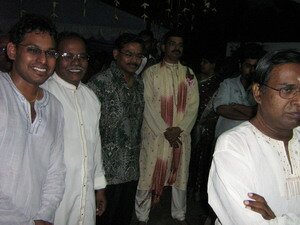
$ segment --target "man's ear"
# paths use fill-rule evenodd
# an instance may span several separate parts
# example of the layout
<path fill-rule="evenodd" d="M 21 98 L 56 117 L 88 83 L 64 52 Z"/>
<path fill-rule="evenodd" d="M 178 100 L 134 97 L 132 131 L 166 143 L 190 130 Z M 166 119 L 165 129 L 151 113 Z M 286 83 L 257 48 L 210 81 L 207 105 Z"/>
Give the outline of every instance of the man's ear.
<path fill-rule="evenodd" d="M 113 49 L 113 56 L 116 61 L 117 55 L 118 57 L 119 51 L 117 49 Z"/>
<path fill-rule="evenodd" d="M 7 54 L 9 59 L 14 60 L 15 60 L 16 56 L 16 50 L 17 52 L 16 47 L 16 45 L 11 42 L 10 41 L 7 45 Z"/>
<path fill-rule="evenodd" d="M 261 103 L 261 96 L 262 92 L 261 88 L 262 89 L 261 85 L 257 84 L 259 83 L 254 83 L 252 86 L 252 90 L 253 96 L 256 102 L 259 104 Z"/>

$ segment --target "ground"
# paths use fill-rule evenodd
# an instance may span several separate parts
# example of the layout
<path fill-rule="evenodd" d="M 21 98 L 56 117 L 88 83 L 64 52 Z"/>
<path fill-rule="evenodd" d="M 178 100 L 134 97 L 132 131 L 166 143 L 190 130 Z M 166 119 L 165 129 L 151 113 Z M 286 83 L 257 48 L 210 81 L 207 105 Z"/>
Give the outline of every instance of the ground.
<path fill-rule="evenodd" d="M 167 187 L 164 191 L 162 198 L 159 204 L 155 206 L 155 207 L 151 209 L 150 218 L 148 222 L 148 225 L 174 225 L 174 221 L 171 217 L 170 209 L 171 203 L 171 189 Z M 210 225 L 214 223 L 209 223 L 208 221 L 205 223 L 207 216 L 206 204 L 201 204 L 200 202 L 196 202 L 194 197 L 188 196 L 187 201 L 187 209 L 186 220 L 189 225 Z M 131 224 L 131 225 L 135 225 L 137 224 L 137 220 L 134 213 L 134 215 Z"/>

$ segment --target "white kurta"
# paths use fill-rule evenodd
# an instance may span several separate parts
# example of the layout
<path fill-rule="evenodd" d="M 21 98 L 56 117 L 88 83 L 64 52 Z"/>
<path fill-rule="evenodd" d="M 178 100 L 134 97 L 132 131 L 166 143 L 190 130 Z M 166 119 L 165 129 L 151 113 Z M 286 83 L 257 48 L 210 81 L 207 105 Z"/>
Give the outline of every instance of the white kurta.
<path fill-rule="evenodd" d="M 63 148 L 63 112 L 62 107 L 56 98 L 47 91 L 43 91 L 44 97 L 34 103 L 36 114 L 35 119 L 32 124 L 31 115 L 30 104 L 16 87 L 7 73 L 0 72 L 0 225 L 29 225 L 33 224 L 33 220 L 43 220 L 53 223 L 55 212 L 63 196 L 64 190 L 65 170 Z"/>
<path fill-rule="evenodd" d="M 300 128 L 294 129 L 294 134 L 288 145 L 291 161 L 291 167 L 285 154 L 284 142 L 275 140 L 263 134 L 249 122 L 245 122 L 220 136 L 217 142 L 209 177 L 208 186 L 209 203 L 217 215 L 223 225 L 236 225 L 279 224 L 285 225 L 292 224 L 300 224 Z M 246 194 L 251 192 L 259 194 L 264 197 L 270 207 L 276 215 L 276 219 L 270 220 L 264 220 L 262 216 L 257 213 L 245 208 L 243 201 L 249 199 Z"/>
<path fill-rule="evenodd" d="M 100 104 L 94 93 L 87 87 L 84 84 L 80 83 L 77 89 L 74 85 L 68 83 L 55 74 L 42 86 L 57 97 L 62 104 L 64 109 L 65 123 L 64 135 L 65 141 L 65 161 L 67 170 L 66 175 L 66 190 L 62 201 L 56 213 L 55 220 L 55 224 L 60 225 L 91 225 L 95 224 L 95 197 L 94 190 L 105 188 L 106 184 L 102 163 L 101 150 L 101 146 L 99 130 L 100 108 Z"/>
<path fill-rule="evenodd" d="M 159 63 L 147 69 L 143 75 L 145 104 L 144 117 L 141 133 L 142 139 L 140 157 L 140 177 L 138 187 L 139 190 L 150 190 L 153 183 L 153 176 L 158 159 L 162 159 L 166 161 L 166 173 L 165 186 L 171 172 L 171 166 L 173 154 L 173 150 L 164 136 L 166 129 L 171 126 L 176 127 L 180 127 L 183 131 L 181 134 L 182 148 L 182 152 L 174 186 L 181 190 L 186 190 L 188 178 L 188 171 L 191 147 L 190 140 L 190 132 L 196 120 L 199 101 L 198 83 L 195 76 L 192 76 L 192 80 L 189 79 L 188 74 L 194 74 L 189 68 L 180 64 L 169 64 L 165 62 L 163 64 Z M 162 115 L 166 117 L 164 119 Z"/>

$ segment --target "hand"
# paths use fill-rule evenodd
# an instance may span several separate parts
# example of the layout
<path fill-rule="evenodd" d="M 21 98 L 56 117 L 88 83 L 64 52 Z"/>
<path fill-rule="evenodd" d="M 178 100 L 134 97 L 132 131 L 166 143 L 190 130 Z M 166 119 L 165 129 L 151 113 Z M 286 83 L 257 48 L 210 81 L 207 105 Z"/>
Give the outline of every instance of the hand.
<path fill-rule="evenodd" d="M 101 216 L 104 212 L 106 208 L 106 204 L 105 189 L 101 189 L 96 191 L 96 214 L 97 216 Z"/>
<path fill-rule="evenodd" d="M 246 209 L 247 208 L 262 215 L 262 217 L 266 220 L 270 220 L 275 218 L 276 217 L 274 213 L 268 205 L 265 199 L 261 196 L 257 194 L 253 193 L 248 193 L 248 197 L 254 200 L 255 201 L 249 200 L 245 200 L 244 203 L 246 205 Z"/>
<path fill-rule="evenodd" d="M 164 133 L 165 138 L 168 140 L 171 146 L 171 147 L 176 148 L 180 147 L 179 146 L 179 144 L 182 145 L 182 143 L 180 139 L 179 140 L 180 135 L 183 131 L 178 127 L 169 127 Z"/>
<path fill-rule="evenodd" d="M 53 225 L 53 224 L 46 221 L 40 220 L 36 220 L 34 221 L 35 225 Z"/>

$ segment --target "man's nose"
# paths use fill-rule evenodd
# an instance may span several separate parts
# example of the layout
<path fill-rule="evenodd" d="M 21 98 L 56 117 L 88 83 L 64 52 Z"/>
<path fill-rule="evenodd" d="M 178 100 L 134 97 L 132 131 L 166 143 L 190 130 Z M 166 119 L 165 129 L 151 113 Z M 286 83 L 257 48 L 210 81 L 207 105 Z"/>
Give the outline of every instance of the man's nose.
<path fill-rule="evenodd" d="M 299 88 L 296 92 L 296 93 L 292 100 L 294 104 L 298 104 L 296 105 L 300 106 L 300 91 Z"/>

